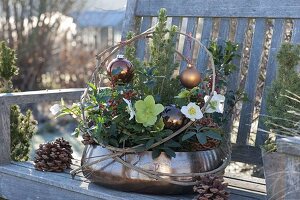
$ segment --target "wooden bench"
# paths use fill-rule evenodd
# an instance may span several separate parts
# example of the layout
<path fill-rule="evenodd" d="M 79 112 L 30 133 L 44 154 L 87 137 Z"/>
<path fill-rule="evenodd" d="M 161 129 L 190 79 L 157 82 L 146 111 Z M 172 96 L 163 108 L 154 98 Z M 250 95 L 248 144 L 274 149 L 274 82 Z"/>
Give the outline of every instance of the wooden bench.
<path fill-rule="evenodd" d="M 217 40 L 219 44 L 229 39 L 240 45 L 239 54 L 245 49 L 250 52 L 247 73 L 243 74 L 240 68 L 231 77 L 229 88 L 233 90 L 237 90 L 241 77 L 245 76 L 245 91 L 248 95 L 249 101 L 242 104 L 237 137 L 234 142 L 232 158 L 237 161 L 261 165 L 261 155 L 258 146 L 264 142 L 266 135 L 261 132 L 257 132 L 254 146 L 249 146 L 249 139 L 254 110 L 255 106 L 260 107 L 260 114 L 266 114 L 265 100 L 267 89 L 276 75 L 276 54 L 281 44 L 284 40 L 287 20 L 292 21 L 293 25 L 291 29 L 291 42 L 296 43 L 300 41 L 300 2 L 292 0 L 254 0 L 250 1 L 244 0 L 178 0 L 174 1 L 170 0 L 128 0 L 125 19 L 123 27 L 123 39 L 126 32 L 130 30 L 143 31 L 150 27 L 157 15 L 159 9 L 163 7 L 167 9 L 170 23 L 176 25 L 180 28 L 185 27 L 185 32 L 190 33 L 194 36 L 199 37 L 202 43 L 206 45 L 213 39 Z M 67 100 L 78 100 L 82 93 L 82 89 L 68 89 L 66 90 L 55 90 L 17 93 L 11 94 L 0 94 L 0 192 L 0 196 L 12 199 L 26 198 L 31 199 L 53 199 L 55 194 L 55 199 L 162 199 L 183 199 L 191 197 L 163 197 L 131 194 L 114 191 L 90 184 L 83 179 L 71 180 L 69 175 L 65 174 L 45 173 L 34 171 L 31 163 L 10 163 L 10 134 L 9 107 L 13 104 L 39 103 L 43 101 L 57 101 L 63 98 Z M 264 181 L 254 178 L 250 179 L 242 178 L 230 174 L 227 179 L 230 183 L 232 194 L 231 199 L 263 199 L 265 191 Z M 263 82 L 264 87 L 260 103 L 256 105 L 256 91 L 262 59 L 262 55 L 265 49 L 264 45 L 266 37 L 267 22 L 271 24 L 272 33 L 270 38 L 271 42 L 267 57 L 265 78 Z M 206 55 L 195 47 L 195 60 L 200 71 L 204 72 L 207 61 Z M 143 58 L 145 54 L 145 41 L 140 41 L 137 45 L 138 58 Z M 250 45 L 246 47 L 246 34 L 250 28 L 254 29 Z M 237 59 L 233 61 L 237 66 L 242 66 L 242 59 Z M 183 47 L 183 52 L 187 51 L 188 45 L 185 41 Z M 258 127 L 263 128 L 263 124 L 260 119 Z M 182 61 L 181 66 L 186 65 Z M 235 34 L 230 35 L 231 31 Z"/>
<path fill-rule="evenodd" d="M 7 94 L 0 94 L 0 104 L 1 138 L 0 155 L 7 155 L 0 157 L 0 196 L 9 200 L 30 199 L 43 199 L 47 200 L 58 199 L 70 199 L 74 200 L 78 199 L 102 199 L 109 200 L 114 199 L 118 200 L 133 199 L 150 199 L 154 200 L 177 199 L 192 199 L 192 196 L 155 196 L 121 192 L 101 187 L 91 183 L 81 175 L 73 180 L 68 172 L 62 173 L 51 173 L 36 171 L 33 166 L 32 162 L 11 162 L 9 158 L 10 150 L 9 111 L 9 106 L 13 104 L 17 104 L 21 105 L 25 104 L 58 101 L 62 98 L 68 100 L 77 101 L 80 97 L 84 89 L 63 89 L 61 90 L 51 90 L 28 92 L 13 93 Z M 230 183 L 231 199 L 236 200 L 265 199 L 265 180 L 257 178 L 249 178 L 231 174 L 226 174 L 226 181 Z M 78 161 L 74 161 L 78 167 Z"/>

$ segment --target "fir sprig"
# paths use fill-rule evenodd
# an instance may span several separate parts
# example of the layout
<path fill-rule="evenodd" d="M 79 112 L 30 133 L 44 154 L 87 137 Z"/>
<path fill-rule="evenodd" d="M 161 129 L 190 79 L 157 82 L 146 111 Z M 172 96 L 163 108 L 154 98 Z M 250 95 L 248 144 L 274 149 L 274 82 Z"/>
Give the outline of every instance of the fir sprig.
<path fill-rule="evenodd" d="M 174 57 L 176 44 L 176 40 L 175 40 L 177 28 L 176 26 L 172 26 L 169 30 L 167 27 L 167 17 L 165 9 L 161 9 L 158 16 L 158 23 L 153 34 L 153 40 L 151 46 L 151 55 L 150 66 L 156 66 L 155 75 L 158 77 L 156 83 L 153 94 L 155 96 L 165 105 L 171 104 L 174 100 L 174 96 L 176 96 L 176 90 L 173 88 L 180 88 L 179 80 L 174 78 L 174 71 L 178 68 L 179 64 L 175 62 Z"/>
<path fill-rule="evenodd" d="M 12 92 L 12 84 L 11 80 L 13 77 L 14 76 L 18 74 L 18 68 L 16 65 L 16 60 L 15 51 L 7 46 L 6 46 L 4 41 L 3 40 L 0 44 L 0 80 L 2 83 L 2 91 L 5 92 Z"/>
<path fill-rule="evenodd" d="M 10 120 L 11 142 L 11 159 L 17 161 L 25 161 L 29 159 L 28 155 L 30 148 L 30 141 L 33 135 L 36 131 L 36 127 L 37 123 L 36 121 L 32 119 L 32 112 L 29 110 L 23 115 L 18 105 L 12 105 L 10 109 Z M 0 86 L 0 92 L 14 92 L 12 81 L 13 77 L 18 74 L 18 68 L 16 65 L 16 59 L 15 51 L 6 46 L 4 42 L 0 42 L 0 83 L 2 83 Z"/>
<path fill-rule="evenodd" d="M 268 116 L 272 116 L 266 119 L 266 123 L 269 128 L 276 129 L 279 135 L 280 133 L 280 126 L 290 128 L 294 128 L 294 123 L 290 122 L 294 120 L 294 115 L 288 112 L 291 106 L 292 107 L 300 110 L 300 104 L 290 99 L 285 97 L 289 95 L 288 91 L 295 94 L 300 94 L 300 76 L 296 71 L 296 67 L 300 60 L 300 45 L 295 45 L 287 43 L 282 45 L 281 49 L 278 53 L 277 58 L 279 66 L 278 73 L 276 80 L 272 83 L 272 87 L 268 88 L 267 103 L 267 108 Z"/>

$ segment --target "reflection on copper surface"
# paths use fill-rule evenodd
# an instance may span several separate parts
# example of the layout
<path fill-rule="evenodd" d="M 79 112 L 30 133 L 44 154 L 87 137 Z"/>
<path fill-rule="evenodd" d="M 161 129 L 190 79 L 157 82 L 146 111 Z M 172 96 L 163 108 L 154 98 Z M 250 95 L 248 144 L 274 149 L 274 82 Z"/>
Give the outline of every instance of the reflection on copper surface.
<path fill-rule="evenodd" d="M 181 186 L 172 184 L 162 181 L 157 181 L 134 170 L 126 167 L 112 159 L 109 159 L 102 162 L 99 162 L 84 169 L 83 172 L 88 179 L 97 184 L 108 187 L 124 191 L 157 194 L 179 194 L 191 192 L 192 187 Z M 129 163 L 138 167 L 163 173 L 191 173 L 202 172 L 214 169 L 221 165 L 225 155 L 219 147 L 213 150 L 193 152 L 177 152 L 175 158 L 168 157 L 164 152 L 159 157 L 153 160 L 152 157 L 152 152 L 144 152 L 136 154 L 129 154 L 122 157 L 122 159 Z M 82 164 L 93 162 L 102 156 L 112 153 L 108 150 L 96 145 L 87 145 L 82 158 Z M 191 181 L 193 177 L 175 177 L 163 176 L 162 177 L 174 180 Z"/>

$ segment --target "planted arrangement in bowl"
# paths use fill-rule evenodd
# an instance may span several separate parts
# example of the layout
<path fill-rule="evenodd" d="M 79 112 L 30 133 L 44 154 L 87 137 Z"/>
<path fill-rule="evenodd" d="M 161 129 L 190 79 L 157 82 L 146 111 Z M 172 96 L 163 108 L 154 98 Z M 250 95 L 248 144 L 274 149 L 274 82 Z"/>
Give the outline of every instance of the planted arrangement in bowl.
<path fill-rule="evenodd" d="M 222 128 L 231 109 L 238 99 L 234 93 L 226 90 L 227 77 L 236 67 L 230 63 L 236 55 L 237 46 L 227 41 L 224 50 L 213 42 L 208 50 L 199 41 L 187 34 L 178 32 L 176 25 L 168 29 L 166 25 L 167 19 L 165 10 L 161 10 L 158 19 L 158 24 L 137 36 L 129 32 L 127 39 L 97 55 L 98 64 L 85 92 L 82 97 L 81 102 L 70 107 L 63 105 L 56 105 L 51 108 L 59 116 L 70 114 L 74 116 L 79 122 L 75 132 L 76 137 L 82 133 L 86 146 L 82 159 L 82 166 L 72 171 L 73 175 L 82 170 L 86 177 L 99 184 L 127 191 L 151 193 L 164 193 L 171 194 L 192 191 L 192 185 L 197 184 L 197 177 L 212 173 L 222 173 L 230 159 L 230 137 Z M 190 43 L 195 42 L 203 48 L 209 56 L 210 66 L 205 74 L 201 74 L 196 68 L 189 57 L 181 54 L 175 48 L 175 43 L 178 33 L 186 36 Z M 136 59 L 135 40 L 150 38 L 150 58 L 146 60 Z M 176 53 L 187 62 L 187 66 L 178 73 L 179 64 L 174 59 Z M 108 63 L 109 58 L 125 48 L 125 55 L 118 55 L 117 58 Z M 110 80 L 110 87 L 99 87 L 105 78 Z M 225 98 L 229 108 L 224 111 Z"/>

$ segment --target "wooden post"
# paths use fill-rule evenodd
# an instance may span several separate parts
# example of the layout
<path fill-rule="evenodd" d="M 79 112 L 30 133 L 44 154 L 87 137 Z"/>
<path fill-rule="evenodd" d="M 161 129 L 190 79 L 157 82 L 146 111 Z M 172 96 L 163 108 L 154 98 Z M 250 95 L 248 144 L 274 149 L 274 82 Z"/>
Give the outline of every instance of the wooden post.
<path fill-rule="evenodd" d="M 129 31 L 133 31 L 136 32 L 135 27 L 136 27 L 135 22 L 135 12 L 136 8 L 137 0 L 127 0 L 127 4 L 126 8 L 125 17 L 122 28 L 122 37 L 121 35 L 122 40 L 124 40 L 126 39 L 126 35 Z"/>
<path fill-rule="evenodd" d="M 11 144 L 10 137 L 10 109 L 9 105 L 6 104 L 5 101 L 0 102 L 0 165 L 3 164 L 9 163 L 10 161 L 10 142 Z"/>

